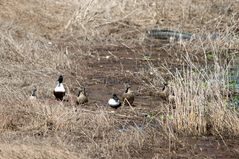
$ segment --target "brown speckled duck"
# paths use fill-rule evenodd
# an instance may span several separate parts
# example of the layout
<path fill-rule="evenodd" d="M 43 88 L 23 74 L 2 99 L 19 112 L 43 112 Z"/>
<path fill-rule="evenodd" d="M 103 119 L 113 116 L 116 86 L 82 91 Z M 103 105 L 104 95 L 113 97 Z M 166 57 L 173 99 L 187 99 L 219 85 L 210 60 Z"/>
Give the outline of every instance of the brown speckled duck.
<path fill-rule="evenodd" d="M 168 83 L 164 83 L 162 90 L 157 93 L 160 97 L 166 100 L 168 99 L 169 93 L 169 88 Z"/>
<path fill-rule="evenodd" d="M 28 98 L 31 100 L 36 100 L 37 96 L 36 93 L 37 89 L 34 85 L 31 96 Z"/>
<path fill-rule="evenodd" d="M 88 102 L 88 99 L 86 95 L 85 89 L 83 86 L 83 90 L 81 87 L 79 90 L 76 103 L 76 104 L 80 105 L 78 104 L 84 104 Z"/>
<path fill-rule="evenodd" d="M 176 98 L 174 93 L 170 87 L 169 87 L 167 83 L 165 83 L 161 91 L 159 92 L 158 93 L 161 98 L 167 101 L 172 104 L 175 104 L 175 98 Z M 174 106 L 173 108 L 175 108 Z"/>
<path fill-rule="evenodd" d="M 129 84 L 125 84 L 126 89 L 122 96 L 123 104 L 124 105 L 132 105 L 134 101 L 135 95 L 133 91 L 131 90 L 131 86 Z"/>

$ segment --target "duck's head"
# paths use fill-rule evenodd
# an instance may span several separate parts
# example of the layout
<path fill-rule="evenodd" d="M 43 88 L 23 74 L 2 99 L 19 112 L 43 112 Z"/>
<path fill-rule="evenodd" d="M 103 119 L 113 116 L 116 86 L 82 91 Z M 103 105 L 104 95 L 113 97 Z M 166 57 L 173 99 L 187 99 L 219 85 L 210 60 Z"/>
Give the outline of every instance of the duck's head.
<path fill-rule="evenodd" d="M 118 99 L 117 95 L 115 94 L 114 93 L 112 98 L 117 101 Z"/>
<path fill-rule="evenodd" d="M 129 83 L 125 83 L 125 93 L 128 93 L 129 92 L 131 87 Z"/>
<path fill-rule="evenodd" d="M 63 81 L 63 75 L 60 75 L 57 81 L 60 83 L 64 82 Z"/>

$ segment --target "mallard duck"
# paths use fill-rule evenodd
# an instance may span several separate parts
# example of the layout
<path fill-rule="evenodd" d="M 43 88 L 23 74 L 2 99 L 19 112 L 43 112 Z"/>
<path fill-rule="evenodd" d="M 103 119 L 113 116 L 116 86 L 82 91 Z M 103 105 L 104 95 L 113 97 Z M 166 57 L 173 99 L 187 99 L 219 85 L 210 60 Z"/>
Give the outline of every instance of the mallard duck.
<path fill-rule="evenodd" d="M 30 97 L 28 98 L 31 100 L 36 100 L 37 96 L 36 94 L 37 88 L 35 87 L 33 87 L 32 93 Z"/>
<path fill-rule="evenodd" d="M 132 105 L 134 101 L 134 97 L 135 95 L 133 91 L 131 90 L 131 86 L 128 84 L 124 85 L 126 86 L 126 89 L 122 96 L 123 101 L 123 105 Z"/>
<path fill-rule="evenodd" d="M 116 109 L 120 107 L 121 105 L 121 103 L 119 99 L 116 94 L 113 94 L 112 98 L 110 98 L 108 102 L 109 106 Z"/>
<path fill-rule="evenodd" d="M 60 75 L 57 81 L 57 84 L 54 90 L 54 95 L 57 100 L 61 100 L 62 102 L 64 95 L 65 97 L 65 89 L 62 83 L 63 81 L 63 77 L 64 76 Z"/>
<path fill-rule="evenodd" d="M 85 88 L 82 89 L 84 90 L 81 89 L 80 88 L 77 96 L 77 101 L 75 102 L 79 105 L 80 104 L 84 104 L 88 102 L 88 99 L 86 95 Z"/>

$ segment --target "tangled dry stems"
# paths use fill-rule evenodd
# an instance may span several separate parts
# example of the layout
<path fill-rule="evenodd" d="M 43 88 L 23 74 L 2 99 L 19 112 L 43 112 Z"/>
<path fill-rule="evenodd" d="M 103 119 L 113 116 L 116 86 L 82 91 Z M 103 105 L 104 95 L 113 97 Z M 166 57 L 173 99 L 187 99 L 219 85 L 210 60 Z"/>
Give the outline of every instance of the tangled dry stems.
<path fill-rule="evenodd" d="M 175 143 L 180 143 L 176 133 L 200 135 L 208 132 L 208 124 L 210 128 L 210 134 L 223 136 L 225 134 L 234 136 L 238 134 L 238 112 L 232 109 L 228 109 L 227 85 L 227 69 L 221 60 L 221 53 L 228 52 L 232 49 L 238 48 L 238 29 L 238 4 L 234 1 L 212 1 L 206 0 L 194 3 L 190 0 L 148 1 L 134 1 L 130 2 L 126 0 L 114 1 L 93 1 L 77 0 L 65 1 L 61 0 L 57 1 L 46 0 L 39 2 L 35 0 L 25 0 L 20 2 L 12 0 L 0 2 L 0 50 L 1 56 L 0 63 L 1 109 L 0 123 L 1 139 L 1 158 L 90 158 L 96 158 L 103 157 L 110 158 L 139 156 L 143 149 L 150 148 L 153 144 L 160 145 L 170 138 Z M 219 41 L 215 44 L 211 42 L 206 43 L 172 44 L 166 47 L 167 52 L 178 58 L 179 63 L 183 61 L 188 65 L 184 71 L 169 71 L 173 77 L 170 83 L 176 96 L 176 110 L 170 111 L 166 105 L 165 110 L 173 114 L 173 119 L 168 120 L 164 126 L 165 133 L 151 127 L 142 133 L 132 126 L 124 133 L 119 132 L 118 128 L 126 121 L 118 121 L 115 117 L 108 114 L 106 110 L 98 110 L 94 113 L 81 110 L 75 112 L 72 107 L 67 107 L 51 100 L 56 75 L 63 74 L 69 77 L 74 77 L 74 80 L 66 79 L 67 87 L 72 88 L 84 82 L 84 73 L 87 69 L 83 57 L 92 56 L 92 44 L 103 45 L 124 46 L 129 47 L 142 44 L 142 51 L 145 51 L 144 44 L 145 40 L 149 40 L 145 35 L 145 30 L 154 26 L 156 24 L 168 28 L 172 28 L 184 31 L 186 27 L 188 31 L 201 34 L 219 31 L 226 37 L 235 37 L 230 40 Z M 155 76 L 150 80 L 154 80 L 148 88 L 159 90 L 163 78 L 159 69 L 151 65 L 151 70 Z M 33 103 L 26 100 L 33 85 L 37 85 L 40 102 Z M 197 55 L 202 55 L 205 67 L 194 66 L 194 61 L 200 61 Z M 210 50 L 214 56 L 213 65 L 205 60 Z M 190 55 L 189 60 L 183 60 L 179 55 L 173 55 L 176 49 L 178 53 Z M 159 119 L 158 125 L 163 125 Z M 96 51 L 97 57 L 101 54 Z"/>

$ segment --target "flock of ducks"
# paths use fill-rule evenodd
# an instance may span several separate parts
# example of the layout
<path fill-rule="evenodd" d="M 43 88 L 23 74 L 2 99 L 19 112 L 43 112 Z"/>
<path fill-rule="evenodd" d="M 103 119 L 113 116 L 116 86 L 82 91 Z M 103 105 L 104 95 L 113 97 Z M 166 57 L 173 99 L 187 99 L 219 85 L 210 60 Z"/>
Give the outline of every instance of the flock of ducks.
<path fill-rule="evenodd" d="M 132 106 L 132 105 L 134 101 L 135 95 L 131 88 L 129 84 L 126 84 L 126 91 L 123 93 L 122 98 L 122 104 L 121 101 L 117 96 L 116 94 L 113 94 L 111 98 L 108 101 L 108 105 L 111 107 L 116 109 L 123 105 L 127 105 Z M 53 92 L 53 96 L 54 95 L 56 100 L 61 101 L 63 101 L 66 94 L 66 91 L 63 84 L 63 77 L 64 76 L 60 75 L 57 81 L 57 84 Z M 84 104 L 88 102 L 88 99 L 85 90 L 85 88 L 80 88 L 78 91 L 76 102 L 77 105 Z M 31 100 L 36 99 L 37 97 L 36 93 L 37 89 L 35 86 L 32 91 L 32 93 L 30 97 Z"/>
<path fill-rule="evenodd" d="M 122 105 L 127 105 L 132 106 L 134 101 L 134 97 L 135 95 L 133 91 L 131 89 L 130 85 L 127 84 L 126 87 L 126 91 L 123 93 L 122 98 L 123 103 L 122 104 L 119 98 L 118 98 L 116 94 L 112 94 L 114 95 L 108 100 L 108 105 L 113 108 L 117 109 L 118 108 Z"/>

